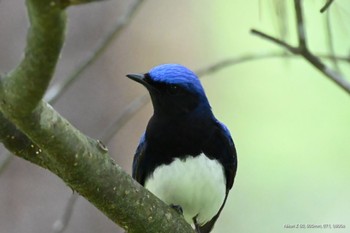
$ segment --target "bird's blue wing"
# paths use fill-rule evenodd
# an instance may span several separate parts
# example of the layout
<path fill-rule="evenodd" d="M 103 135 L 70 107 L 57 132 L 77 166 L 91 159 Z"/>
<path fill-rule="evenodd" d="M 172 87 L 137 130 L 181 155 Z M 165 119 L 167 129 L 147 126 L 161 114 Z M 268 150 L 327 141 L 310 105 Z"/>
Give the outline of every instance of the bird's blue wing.
<path fill-rule="evenodd" d="M 222 130 L 221 133 L 224 141 L 225 147 L 227 149 L 224 149 L 226 154 L 228 154 L 227 158 L 223 161 L 227 166 L 225 171 L 226 175 L 227 183 L 227 189 L 231 189 L 233 185 L 235 176 L 236 176 L 237 164 L 237 154 L 235 146 L 233 140 L 229 131 L 227 127 L 222 123 L 218 121 L 219 127 L 220 125 Z"/>
<path fill-rule="evenodd" d="M 139 162 L 143 159 L 146 146 L 145 134 L 143 134 L 141 138 L 138 146 L 135 153 L 133 161 L 132 172 L 132 177 L 142 185 L 144 185 L 144 175 L 142 171 L 139 166 L 140 166 L 141 162 Z"/>
<path fill-rule="evenodd" d="M 223 166 L 226 179 L 226 186 L 227 192 L 232 188 L 237 168 L 237 156 L 235 146 L 230 133 L 226 126 L 222 123 L 216 120 L 213 133 L 212 134 L 208 141 L 206 141 L 204 150 L 202 151 L 210 158 L 218 159 Z"/>
<path fill-rule="evenodd" d="M 227 127 L 222 123 L 216 120 L 216 128 L 211 138 L 206 144 L 208 146 L 206 149 L 206 153 L 218 160 L 222 163 L 224 167 L 224 171 L 226 179 L 226 193 L 224 201 L 220 209 L 216 215 L 212 219 L 202 226 L 196 226 L 200 233 L 209 233 L 212 229 L 222 210 L 224 206 L 230 189 L 232 188 L 237 168 L 237 156 L 235 146 L 230 133 Z"/>

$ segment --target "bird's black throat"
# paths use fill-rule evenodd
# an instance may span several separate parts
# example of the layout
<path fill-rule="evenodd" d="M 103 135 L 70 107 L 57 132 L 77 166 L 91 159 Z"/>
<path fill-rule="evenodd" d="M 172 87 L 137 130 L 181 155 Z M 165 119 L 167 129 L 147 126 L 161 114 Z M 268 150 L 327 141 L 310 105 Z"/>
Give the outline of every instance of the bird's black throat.
<path fill-rule="evenodd" d="M 215 117 L 211 114 L 205 114 L 211 117 L 195 117 L 195 114 L 191 117 L 187 115 L 186 117 L 165 117 L 154 114 L 148 124 L 145 136 L 147 143 L 145 155 L 148 155 L 143 158 L 143 167 L 146 177 L 153 172 L 156 167 L 169 164 L 176 158 L 185 159 L 189 156 L 195 157 L 199 155 L 203 152 L 202 150 L 206 141 L 211 137 L 212 131 L 207 130 L 213 128 L 211 124 L 215 124 Z"/>

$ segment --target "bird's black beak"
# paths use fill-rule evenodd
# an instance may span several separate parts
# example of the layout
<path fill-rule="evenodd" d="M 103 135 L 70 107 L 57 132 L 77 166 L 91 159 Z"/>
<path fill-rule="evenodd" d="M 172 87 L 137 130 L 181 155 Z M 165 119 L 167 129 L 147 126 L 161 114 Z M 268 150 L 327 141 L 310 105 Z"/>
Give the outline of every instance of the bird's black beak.
<path fill-rule="evenodd" d="M 144 81 L 145 75 L 143 74 L 127 74 L 126 76 L 131 79 L 144 85 L 145 85 L 146 82 Z"/>
<path fill-rule="evenodd" d="M 127 74 L 126 76 L 132 80 L 133 80 L 141 84 L 147 88 L 149 90 L 151 90 L 155 88 L 151 86 L 145 79 L 145 74 Z"/>

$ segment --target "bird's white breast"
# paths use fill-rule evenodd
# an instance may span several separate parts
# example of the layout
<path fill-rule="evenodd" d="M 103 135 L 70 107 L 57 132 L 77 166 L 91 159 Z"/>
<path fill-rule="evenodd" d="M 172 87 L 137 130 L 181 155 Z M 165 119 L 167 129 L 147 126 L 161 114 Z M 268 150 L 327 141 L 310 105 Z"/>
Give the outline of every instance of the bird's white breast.
<path fill-rule="evenodd" d="M 197 216 L 197 222 L 202 225 L 216 215 L 224 201 L 226 190 L 226 180 L 224 174 L 222 165 L 215 159 L 212 160 L 203 154 L 195 157 L 188 156 L 185 160 L 176 159 L 171 163 L 167 165 L 162 165 L 156 168 L 153 174 L 145 182 L 145 187 L 162 200 L 168 204 L 180 205 L 182 207 L 184 216 L 187 222 L 191 224 L 193 223 L 193 218 Z"/>

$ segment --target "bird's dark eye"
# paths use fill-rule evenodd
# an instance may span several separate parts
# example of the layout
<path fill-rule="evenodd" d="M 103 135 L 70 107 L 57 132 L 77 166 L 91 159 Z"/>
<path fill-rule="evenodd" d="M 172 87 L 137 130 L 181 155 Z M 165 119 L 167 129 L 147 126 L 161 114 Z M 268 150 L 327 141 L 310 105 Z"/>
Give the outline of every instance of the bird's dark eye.
<path fill-rule="evenodd" d="M 181 88 L 177 85 L 173 84 L 168 87 L 168 92 L 172 95 L 178 94 L 181 90 Z"/>

